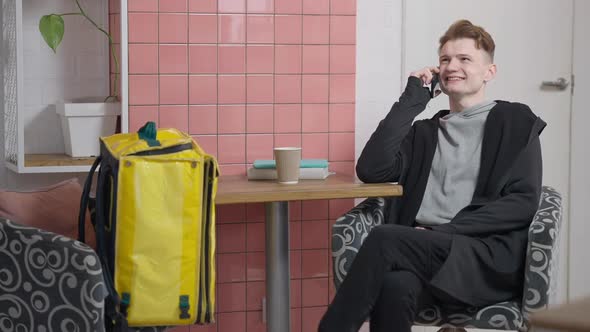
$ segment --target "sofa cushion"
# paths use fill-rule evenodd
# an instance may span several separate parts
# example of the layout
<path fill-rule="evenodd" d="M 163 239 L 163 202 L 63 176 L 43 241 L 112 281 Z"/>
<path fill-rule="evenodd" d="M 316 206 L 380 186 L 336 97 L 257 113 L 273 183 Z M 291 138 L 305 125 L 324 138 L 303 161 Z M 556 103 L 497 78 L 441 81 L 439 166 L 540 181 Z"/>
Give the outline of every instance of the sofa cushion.
<path fill-rule="evenodd" d="M 48 187 L 40 188 L 28 191 L 16 191 L 0 190 L 0 217 L 6 218 L 23 225 L 34 227 L 69 237 L 73 239 L 77 239 L 78 229 L 78 217 L 82 187 L 77 178 L 73 178 Z M 90 217 L 88 213 L 86 215 L 86 241 L 89 246 L 95 249 L 95 237 L 93 228 L 90 222 Z"/>

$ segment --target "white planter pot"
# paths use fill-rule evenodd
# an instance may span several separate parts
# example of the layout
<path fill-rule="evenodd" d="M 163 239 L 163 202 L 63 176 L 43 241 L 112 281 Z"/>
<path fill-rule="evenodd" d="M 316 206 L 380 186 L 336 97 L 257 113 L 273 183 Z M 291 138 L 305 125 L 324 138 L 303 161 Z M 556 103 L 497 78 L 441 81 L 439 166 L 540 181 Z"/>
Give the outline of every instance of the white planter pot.
<path fill-rule="evenodd" d="M 99 100 L 95 99 L 86 99 L 76 101 L 56 104 L 56 112 L 60 116 L 65 147 L 66 154 L 73 157 L 81 157 L 98 156 L 100 152 L 99 138 L 103 136 L 108 136 L 115 133 L 117 117 L 121 112 L 121 107 L 119 102 L 103 102 L 104 99 Z"/>

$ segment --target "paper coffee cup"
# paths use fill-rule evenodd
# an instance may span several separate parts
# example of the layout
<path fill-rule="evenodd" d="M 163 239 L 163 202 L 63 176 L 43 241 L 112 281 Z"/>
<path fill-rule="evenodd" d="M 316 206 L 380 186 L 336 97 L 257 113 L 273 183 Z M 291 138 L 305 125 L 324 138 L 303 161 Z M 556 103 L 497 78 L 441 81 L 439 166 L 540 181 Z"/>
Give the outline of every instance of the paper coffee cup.
<path fill-rule="evenodd" d="M 299 171 L 301 159 L 301 148 L 297 147 L 278 147 L 274 149 L 274 155 L 275 159 L 278 178 L 278 182 L 282 184 L 293 184 L 298 183 L 299 179 Z"/>

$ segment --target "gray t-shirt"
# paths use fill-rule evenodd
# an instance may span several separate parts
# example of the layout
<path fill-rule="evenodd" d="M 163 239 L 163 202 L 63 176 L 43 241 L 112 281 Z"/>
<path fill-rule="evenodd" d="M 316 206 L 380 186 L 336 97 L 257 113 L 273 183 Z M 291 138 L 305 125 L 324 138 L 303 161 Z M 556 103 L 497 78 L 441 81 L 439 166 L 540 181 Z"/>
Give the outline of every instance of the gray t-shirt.
<path fill-rule="evenodd" d="M 481 147 L 485 122 L 490 111 L 497 103 L 493 101 L 487 101 L 468 108 L 461 112 L 452 112 L 439 119 L 438 141 L 422 203 L 416 217 L 418 223 L 424 225 L 436 225 L 450 222 L 461 209 L 470 204 L 475 188 L 480 167 Z"/>

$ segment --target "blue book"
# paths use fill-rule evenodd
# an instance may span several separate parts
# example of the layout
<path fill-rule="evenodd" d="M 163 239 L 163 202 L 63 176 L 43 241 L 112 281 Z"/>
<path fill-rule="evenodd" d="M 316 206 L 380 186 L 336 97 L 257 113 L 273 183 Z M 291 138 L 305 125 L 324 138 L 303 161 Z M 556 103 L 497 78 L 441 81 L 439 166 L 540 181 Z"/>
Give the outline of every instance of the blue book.
<path fill-rule="evenodd" d="M 300 164 L 300 168 L 328 168 L 328 161 L 325 159 L 302 159 Z M 275 160 L 255 160 L 252 167 L 259 169 L 276 169 L 276 164 Z"/>

